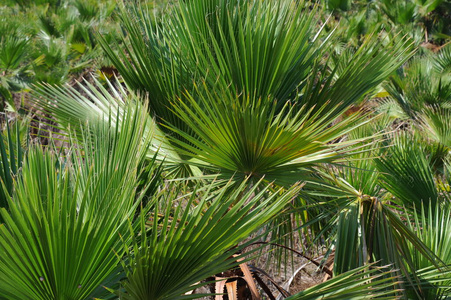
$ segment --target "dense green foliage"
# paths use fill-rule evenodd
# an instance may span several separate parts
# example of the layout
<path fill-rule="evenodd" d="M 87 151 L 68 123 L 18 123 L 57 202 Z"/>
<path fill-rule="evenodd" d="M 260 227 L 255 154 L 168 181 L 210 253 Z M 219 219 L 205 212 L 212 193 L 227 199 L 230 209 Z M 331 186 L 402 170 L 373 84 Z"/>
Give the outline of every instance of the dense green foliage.
<path fill-rule="evenodd" d="M 272 0 L 97 1 L 87 0 L 28 1 L 9 0 L 0 6 L 0 98 L 3 115 L 0 142 L 0 299 L 194 299 L 208 296 L 197 291 L 207 285 L 211 292 L 227 293 L 228 299 L 285 299 L 448 299 L 451 295 L 450 216 L 451 182 L 451 3 L 441 0 L 328 0 L 318 1 Z M 245 262 L 263 257 L 277 269 L 295 270 L 292 252 L 309 258 L 329 279 L 294 295 L 275 284 L 271 290 L 254 268 L 252 277 Z M 238 281 L 248 293 L 236 294 Z"/>

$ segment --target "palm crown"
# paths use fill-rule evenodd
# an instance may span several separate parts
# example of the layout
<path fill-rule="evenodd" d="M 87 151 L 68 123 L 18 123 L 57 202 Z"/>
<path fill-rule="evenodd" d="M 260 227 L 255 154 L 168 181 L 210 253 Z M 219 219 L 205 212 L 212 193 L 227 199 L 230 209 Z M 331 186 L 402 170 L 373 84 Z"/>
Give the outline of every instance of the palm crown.
<path fill-rule="evenodd" d="M 294 1 L 186 0 L 169 7 L 165 15 L 154 15 L 148 7 L 120 5 L 117 16 L 124 29 L 115 40 L 96 35 L 99 43 L 123 79 L 101 82 L 95 79 L 74 86 L 36 85 L 31 102 L 42 109 L 42 117 L 57 121 L 54 126 L 66 133 L 67 143 L 60 156 L 31 147 L 22 162 L 23 149 L 7 133 L 0 143 L 5 182 L 0 247 L 7 255 L 0 261 L 3 279 L 0 290 L 11 299 L 81 299 L 106 296 L 107 290 L 122 299 L 186 299 L 202 297 L 191 292 L 204 284 L 203 279 L 239 265 L 247 256 L 237 253 L 256 241 L 288 242 L 283 247 L 292 247 L 297 236 L 325 247 L 332 260 L 331 280 L 288 299 L 349 299 L 350 295 L 364 299 L 369 295 L 389 299 L 401 297 L 436 298 L 447 294 L 449 258 L 442 244 L 450 235 L 442 224 L 448 222 L 449 199 L 450 170 L 448 122 L 449 79 L 447 75 L 449 47 L 444 49 L 437 61 L 417 60 L 404 67 L 405 74 L 392 75 L 384 93 L 392 98 L 376 104 L 381 112 L 387 103 L 395 103 L 410 131 L 394 134 L 388 128 L 400 122 L 360 108 L 369 97 L 381 89 L 381 84 L 414 54 L 411 40 L 398 36 L 369 35 L 359 46 L 336 58 L 334 52 L 335 33 L 322 24 L 320 6 Z M 87 239 L 95 237 L 102 246 L 90 247 Z M 435 71 L 426 85 L 424 70 Z M 172 180 L 163 187 L 161 178 Z M 77 9 L 90 13 L 81 3 Z M 435 236 L 430 233 L 437 228 L 443 228 Z M 176 183 L 190 181 L 182 187 Z M 96 230 L 94 221 L 102 225 Z"/>

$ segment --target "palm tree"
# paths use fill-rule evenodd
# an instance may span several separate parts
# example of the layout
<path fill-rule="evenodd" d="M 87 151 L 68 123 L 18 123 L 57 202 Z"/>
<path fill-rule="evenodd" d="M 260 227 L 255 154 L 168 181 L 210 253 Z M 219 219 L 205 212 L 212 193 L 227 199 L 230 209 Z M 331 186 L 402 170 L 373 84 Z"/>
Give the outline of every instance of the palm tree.
<path fill-rule="evenodd" d="M 115 52 L 105 39 L 101 39 L 102 46 L 126 82 L 127 88 L 111 83 L 109 92 L 98 83 L 81 88 L 83 94 L 73 88 L 41 86 L 35 101 L 54 117 L 64 129 L 77 126 L 81 120 L 104 120 L 112 105 L 119 112 L 107 121 L 114 126 L 121 123 L 124 107 L 142 97 L 149 100 L 150 106 L 135 104 L 137 110 L 147 109 L 154 120 L 148 119 L 142 134 L 146 137 L 153 133 L 158 142 L 148 148 L 147 157 L 159 157 L 174 178 L 182 173 L 173 170 L 182 165 L 190 165 L 190 174 L 203 178 L 219 178 L 226 182 L 233 180 L 238 190 L 230 192 L 233 199 L 226 198 L 224 206 L 207 206 L 202 202 L 194 215 L 179 210 L 175 215 L 198 222 L 200 216 L 219 209 L 225 212 L 249 198 L 249 190 L 257 194 L 266 192 L 265 196 L 252 198 L 252 206 L 259 207 L 279 191 L 290 190 L 297 181 L 307 182 L 302 194 L 286 205 L 287 210 L 282 213 L 274 213 L 278 218 L 263 218 L 280 228 L 280 224 L 289 224 L 290 230 L 294 220 L 301 220 L 302 226 L 317 219 L 325 224 L 318 236 L 324 233 L 335 253 L 334 270 L 338 283 L 349 276 L 353 269 L 362 270 L 369 264 L 379 263 L 379 268 L 394 263 L 397 277 L 389 271 L 381 275 L 384 292 L 402 296 L 402 286 L 416 286 L 418 295 L 422 295 L 421 273 L 408 276 L 408 272 L 415 269 L 411 251 L 417 251 L 436 268 L 444 263 L 415 234 L 409 223 L 398 215 L 400 209 L 390 202 L 390 195 L 398 199 L 397 205 L 414 202 L 419 203 L 434 196 L 434 178 L 423 159 L 409 168 L 405 161 L 419 153 L 399 147 L 377 160 L 355 154 L 355 150 L 380 155 L 376 141 L 369 146 L 362 142 L 368 139 L 368 131 L 363 137 L 352 134 L 364 124 L 375 120 L 364 114 L 343 114 L 351 106 L 373 92 L 383 80 L 403 63 L 412 54 L 409 41 L 398 40 L 380 43 L 377 36 L 371 37 L 355 52 L 343 57 L 343 62 L 332 64 L 322 57 L 329 55 L 328 40 L 315 25 L 317 11 L 291 1 L 181 1 L 168 14 L 156 20 L 147 11 L 136 6 L 128 12 L 124 7 L 119 15 L 126 31 L 120 42 L 125 45 L 123 51 Z M 154 237 L 133 242 L 143 252 L 129 253 L 128 277 L 123 286 L 131 296 L 151 270 L 139 262 L 152 260 L 157 250 L 163 252 L 162 239 L 183 234 L 190 223 L 176 221 L 172 215 L 160 218 L 165 226 L 160 228 L 154 211 L 150 232 L 160 232 L 161 240 Z M 206 273 L 202 273 L 176 291 L 178 295 L 191 289 Z M 425 188 L 412 191 L 411 182 L 395 181 L 406 174 L 413 176 L 415 184 Z M 330 167 L 343 161 L 345 157 L 355 158 L 347 168 Z M 173 265 L 175 256 L 164 258 L 158 267 Z M 359 281 L 359 293 L 366 293 L 371 283 Z M 337 176 L 318 171 L 324 167 L 339 171 Z M 229 242 L 222 250 L 230 250 L 238 240 L 225 239 Z M 326 296 L 329 290 L 325 284 L 316 288 Z M 161 281 L 152 277 L 149 286 Z M 175 295 L 161 293 L 161 298 Z M 149 230 L 142 226 L 141 235 Z M 219 218 L 211 226 L 222 223 Z M 406 284 L 398 282 L 402 275 Z M 223 266 L 234 264 L 228 260 Z"/>
<path fill-rule="evenodd" d="M 442 209 L 446 211 L 449 200 L 449 191 L 446 187 L 449 180 L 449 173 L 438 174 L 433 171 L 433 156 L 429 155 L 419 135 L 404 133 L 387 133 L 384 140 L 380 140 L 366 147 L 366 151 L 359 154 L 350 161 L 348 167 L 335 168 L 321 175 L 330 183 L 325 187 L 318 186 L 316 193 L 321 195 L 318 200 L 330 213 L 319 217 L 325 219 L 323 227 L 330 229 L 317 232 L 329 240 L 329 251 L 334 253 L 333 271 L 338 274 L 365 264 L 378 262 L 382 265 L 392 262 L 402 280 L 397 289 L 406 291 L 399 294 L 410 299 L 432 299 L 438 295 L 446 296 L 449 292 L 446 288 L 446 283 L 449 278 L 448 266 L 449 262 L 447 257 L 442 251 L 442 243 L 446 243 L 448 233 L 444 230 L 439 230 L 448 216 Z M 350 135 L 369 134 L 364 131 L 376 129 L 371 125 L 365 130 L 360 129 Z M 380 120 L 379 128 L 385 128 L 388 120 Z M 380 146 L 388 143 L 392 143 L 389 148 Z M 330 198 L 329 203 L 325 201 L 325 197 Z"/>
<path fill-rule="evenodd" d="M 199 298 L 204 295 L 190 293 L 195 289 L 208 283 L 203 281 L 213 275 L 235 267 L 249 259 L 249 253 L 234 255 L 255 240 L 247 238 L 254 232 L 280 212 L 298 193 L 301 185 L 296 185 L 281 196 L 277 192 L 269 193 L 267 186 L 258 191 L 259 183 L 251 189 L 246 188 L 248 182 L 244 181 L 233 193 L 228 193 L 228 187 L 213 190 L 211 186 L 194 191 L 189 195 L 177 199 L 178 189 L 166 190 L 156 201 L 150 220 L 147 215 L 141 215 L 141 232 L 135 238 L 124 267 L 127 277 L 122 283 L 123 290 L 116 293 L 123 299 L 188 299 Z M 161 212 L 158 206 L 163 204 L 165 208 Z M 174 204 L 178 204 L 175 210 L 171 209 Z"/>
<path fill-rule="evenodd" d="M 12 92 L 18 92 L 25 88 L 29 79 L 27 72 L 30 67 L 23 63 L 27 57 L 27 46 L 29 46 L 29 41 L 23 36 L 17 33 L 5 26 L 7 30 L 0 30 L 2 36 L 0 40 L 0 73 L 1 77 L 0 84 L 0 92 L 1 110 L 4 112 L 7 104 L 10 108 L 15 108 Z"/>
<path fill-rule="evenodd" d="M 0 248 L 4 254 L 0 260 L 2 270 L 0 292 L 9 299 L 81 299 L 105 295 L 104 285 L 126 299 L 185 299 L 201 297 L 188 292 L 206 283 L 200 281 L 209 276 L 240 264 L 246 258 L 245 254 L 232 258 L 234 253 L 250 244 L 252 240 L 240 243 L 281 211 L 299 192 L 301 185 L 295 185 L 281 196 L 279 192 L 257 184 L 250 190 L 246 181 L 231 194 L 228 187 L 218 190 L 214 184 L 200 188 L 184 198 L 179 198 L 179 189 L 172 187 L 161 190 L 158 196 L 154 197 L 156 185 L 147 180 L 143 190 L 139 188 L 142 172 L 149 172 L 141 167 L 148 150 L 151 135 L 147 131 L 150 120 L 143 105 L 133 101 L 120 107 L 106 116 L 90 119 L 88 124 L 79 124 L 71 141 L 75 146 L 66 149 L 66 156 L 62 157 L 33 145 L 27 153 L 21 172 L 8 199 L 9 209 L 2 208 L 2 215 L 5 221 L 0 228 Z M 386 295 L 386 282 L 376 270 L 368 270 L 364 267 L 342 276 L 354 280 L 355 293 L 366 294 L 371 285 L 374 295 Z M 336 279 L 294 299 L 309 299 L 331 293 L 343 298 L 333 287 L 341 287 L 341 276 Z M 135 218 L 137 208 L 146 195 L 151 197 L 140 210 L 139 216 Z M 118 286 L 118 280 L 125 277 Z"/>
<path fill-rule="evenodd" d="M 451 48 L 445 47 L 436 55 L 428 54 L 414 59 L 401 71 L 391 77 L 389 82 L 386 87 L 392 101 L 392 106 L 400 112 L 399 117 L 420 136 L 428 146 L 428 152 L 433 153 L 434 170 L 439 173 L 443 173 L 444 162 L 449 156 L 449 152 L 451 145 L 451 126 L 449 117 L 451 112 L 451 77 L 448 71 L 448 67 Z"/>
<path fill-rule="evenodd" d="M 36 146 L 28 150 L 18 179 L 14 184 L 11 196 L 7 197 L 8 209 L 2 207 L 1 212 L 4 222 L 0 227 L 0 248 L 3 254 L 0 263 L 2 271 L 0 289 L 2 295 L 8 299 L 82 299 L 102 295 L 102 285 L 108 285 L 118 279 L 119 272 L 117 255 L 121 255 L 124 251 L 121 235 L 127 240 L 128 220 L 133 217 L 137 206 L 144 194 L 137 190 L 140 171 L 138 167 L 143 160 L 148 141 L 141 138 L 148 115 L 129 109 L 120 127 L 115 129 L 102 124 L 91 123 L 85 130 L 84 139 L 68 150 L 65 158 Z"/>
<path fill-rule="evenodd" d="M 276 178 L 270 174 L 279 166 L 284 166 L 275 172 L 281 175 L 300 171 L 302 166 L 309 167 L 313 162 L 332 161 L 342 144 L 327 146 L 357 123 L 362 122 L 362 118 L 357 116 L 336 123 L 334 127 L 328 126 L 356 101 L 362 98 L 376 87 L 411 54 L 406 40 L 396 43 L 390 48 L 393 55 L 387 56 L 375 39 L 370 39 L 346 62 L 347 67 L 335 78 L 336 71 L 321 61 L 327 47 L 328 36 L 321 39 L 321 29 L 315 30 L 317 8 L 307 12 L 302 4 L 296 4 L 292 1 L 257 1 L 245 4 L 241 2 L 216 0 L 207 2 L 195 1 L 182 2 L 155 23 L 147 10 L 136 8 L 127 11 L 124 7 L 119 16 L 127 32 L 121 40 L 126 49 L 117 53 L 103 39 L 102 46 L 131 89 L 149 94 L 150 114 L 155 115 L 160 128 L 174 137 L 169 140 L 186 163 L 189 158 L 203 168 L 213 168 L 225 173 L 225 178 L 236 172 L 242 176 L 251 174 Z M 226 119 L 247 119 L 249 123 L 227 124 Z M 299 139 L 289 140 L 294 133 Z M 260 147 L 255 144 L 266 140 Z"/>

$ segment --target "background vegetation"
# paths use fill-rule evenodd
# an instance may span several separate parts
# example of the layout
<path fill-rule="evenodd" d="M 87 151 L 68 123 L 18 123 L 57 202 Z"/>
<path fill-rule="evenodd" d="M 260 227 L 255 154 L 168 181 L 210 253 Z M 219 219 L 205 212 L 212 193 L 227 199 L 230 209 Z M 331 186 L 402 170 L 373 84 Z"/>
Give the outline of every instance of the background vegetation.
<path fill-rule="evenodd" d="M 8 0 L 0 6 L 0 95 L 2 115 L 0 158 L 0 299 L 399 299 L 449 299 L 451 292 L 450 248 L 451 187 L 451 3 L 441 0 L 305 1 L 283 0 L 255 0 L 114 1 L 70 0 L 40 1 Z M 306 282 L 296 289 L 289 283 L 311 264 L 310 273 L 323 281 L 310 287 Z"/>

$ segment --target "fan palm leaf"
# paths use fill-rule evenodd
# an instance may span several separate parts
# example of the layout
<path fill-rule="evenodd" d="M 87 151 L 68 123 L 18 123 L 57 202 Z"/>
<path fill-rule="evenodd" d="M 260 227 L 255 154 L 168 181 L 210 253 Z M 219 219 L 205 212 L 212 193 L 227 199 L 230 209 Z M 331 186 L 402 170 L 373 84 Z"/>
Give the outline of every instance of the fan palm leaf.
<path fill-rule="evenodd" d="M 335 59 L 338 61 L 332 69 L 328 63 L 323 67 L 315 66 L 311 71 L 322 74 L 317 77 L 310 77 L 307 85 L 304 90 L 300 92 L 299 102 L 308 106 L 319 108 L 328 104 L 328 111 L 333 111 L 330 121 L 332 122 L 336 116 L 341 114 L 354 104 L 359 104 L 383 82 L 390 75 L 413 55 L 412 44 L 410 40 L 403 37 L 398 37 L 389 43 L 379 37 L 374 35 L 370 35 L 363 41 L 361 46 L 355 50 L 353 54 L 343 55 Z M 385 51 L 390 51 L 390 55 Z"/>
<path fill-rule="evenodd" d="M 420 207 L 422 202 L 429 203 L 433 206 L 437 205 L 438 201 L 438 191 L 435 182 L 435 178 L 432 170 L 430 161 L 422 147 L 419 143 L 412 143 L 413 137 L 408 134 L 401 134 L 394 139 L 394 146 L 390 147 L 386 154 L 377 160 L 378 170 L 381 172 L 382 186 L 390 192 L 394 197 L 393 201 L 400 205 L 412 208 L 413 206 Z"/>
<path fill-rule="evenodd" d="M 411 253 L 413 248 L 428 263 L 428 267 L 440 268 L 443 264 L 440 257 L 418 236 L 413 226 L 398 214 L 401 204 L 412 210 L 415 204 L 433 199 L 438 207 L 437 190 L 430 166 L 419 146 L 411 146 L 412 142 L 405 139 L 395 140 L 395 146 L 382 150 L 385 155 L 380 157 L 380 142 L 364 147 L 368 150 L 355 155 L 353 160 L 349 161 L 347 167 L 336 167 L 326 172 L 321 173 L 322 178 L 330 184 L 322 186 L 317 182 L 312 182 L 312 188 L 319 197 L 316 208 L 327 213 L 318 214 L 319 220 L 322 219 L 331 225 L 322 225 L 330 231 L 322 230 L 318 234 L 326 234 L 330 242 L 330 251 L 334 250 L 334 261 L 333 270 L 336 275 L 370 263 L 377 263 L 382 265 L 391 264 L 397 269 L 396 273 L 406 281 L 395 283 L 396 289 L 403 289 L 408 286 L 414 297 L 424 295 L 424 285 L 420 276 L 415 274 L 415 258 Z M 425 185 L 420 193 L 413 191 L 421 184 Z M 384 168 L 380 168 L 382 160 Z M 400 205 L 394 207 L 393 202 Z"/>
<path fill-rule="evenodd" d="M 6 130 L 0 136 L 0 176 L 2 184 L 4 188 L 0 191 L 0 207 L 7 208 L 8 206 L 8 198 L 13 191 L 14 182 L 14 178 L 20 176 L 20 169 L 22 165 L 26 150 L 22 145 L 19 124 L 14 124 L 12 131 L 15 129 L 15 135 L 11 130 L 9 124 L 6 124 Z M 4 221 L 0 218 L 0 224 Z"/>
<path fill-rule="evenodd" d="M 434 106 L 445 108 L 449 108 L 451 99 L 451 78 L 447 72 L 443 71 L 440 66 L 446 67 L 445 62 L 436 56 L 426 56 L 416 58 L 409 63 L 406 67 L 390 78 L 390 82 L 385 87 L 390 96 L 397 101 L 401 108 L 414 120 L 417 115 L 421 115 L 421 112 L 425 107 Z"/>
<path fill-rule="evenodd" d="M 171 27 L 167 27 L 163 24 L 156 24 L 150 10 L 139 5 L 127 9 L 122 6 L 118 15 L 121 23 L 128 34 L 119 37 L 121 44 L 116 40 L 112 41 L 112 47 L 104 37 L 98 35 L 99 41 L 106 54 L 130 88 L 143 94 L 149 93 L 149 109 L 151 113 L 159 118 L 165 119 L 178 127 L 187 129 L 167 107 L 169 101 L 182 94 L 184 89 L 189 89 L 197 75 L 189 66 L 190 62 L 188 57 L 181 53 L 177 45 L 171 45 L 169 40 L 164 38 L 166 31 Z M 117 53 L 116 48 L 121 49 Z"/>
<path fill-rule="evenodd" d="M 131 106 L 125 112 L 124 119 L 119 128 L 112 128 L 105 124 L 93 124 L 85 133 L 85 140 L 72 148 L 66 159 L 60 159 L 54 154 L 36 147 L 29 151 L 22 168 L 21 176 L 14 184 L 14 192 L 8 199 L 9 209 L 2 208 L 1 213 L 5 221 L 0 227 L 0 249 L 3 254 L 0 259 L 0 290 L 2 295 L 10 299 L 84 299 L 97 296 L 102 293 L 101 285 L 106 285 L 118 279 L 120 268 L 116 255 L 124 251 L 121 236 L 126 239 L 128 220 L 133 217 L 141 194 L 138 190 L 138 167 L 147 150 L 148 140 L 143 141 L 142 137 L 148 117 L 146 113 L 138 113 L 135 107 Z"/>
<path fill-rule="evenodd" d="M 409 42 L 402 39 L 391 47 L 396 55 L 386 56 L 375 39 L 368 39 L 352 58 L 339 78 L 335 80 L 334 74 L 318 64 L 317 52 L 312 50 L 315 38 L 311 32 L 301 30 L 303 22 L 312 23 L 313 17 L 307 13 L 305 21 L 295 21 L 291 11 L 298 14 L 303 5 L 292 7 L 290 1 L 285 1 L 279 6 L 271 0 L 247 5 L 221 8 L 228 9 L 229 20 L 224 26 L 219 17 L 214 23 L 227 28 L 219 30 L 221 42 L 215 47 L 214 29 L 210 35 L 211 47 L 198 47 L 200 67 L 208 66 L 208 74 L 212 74 L 213 83 L 206 78 L 206 82 L 196 87 L 194 92 L 186 91 L 184 96 L 171 102 L 171 110 L 191 129 L 186 132 L 168 122 L 164 123 L 176 133 L 175 137 L 182 136 L 181 140 L 172 139 L 186 156 L 191 156 L 194 163 L 214 167 L 227 177 L 237 172 L 240 176 L 252 174 L 257 177 L 265 175 L 269 181 L 278 180 L 289 185 L 289 179 L 307 175 L 306 168 L 321 162 L 330 162 L 339 157 L 338 149 L 353 142 L 331 145 L 333 141 L 367 119 L 356 115 L 331 125 L 344 110 L 375 88 L 410 55 Z M 278 79 L 284 83 L 284 76 L 291 76 L 291 72 L 297 72 L 298 83 L 279 89 L 265 90 L 273 81 L 264 77 L 264 66 L 257 72 L 248 66 L 253 60 L 256 67 L 261 61 L 255 57 L 247 58 L 253 51 L 248 51 L 251 37 L 259 34 L 260 30 L 273 30 L 278 33 L 275 41 L 264 40 L 258 49 L 270 49 L 280 41 L 281 50 L 275 50 L 271 60 L 286 59 L 292 62 L 292 69 Z M 285 27 L 278 27 L 277 22 L 258 24 L 245 23 L 255 19 L 253 14 L 263 14 L 274 4 L 273 10 L 281 13 L 282 20 L 291 20 Z M 300 55 L 288 50 L 290 43 L 298 45 Z M 240 25 L 240 13 L 244 14 L 241 21 L 248 25 Z M 272 69 L 267 74 L 274 74 L 280 70 Z M 222 10 L 218 8 L 217 15 L 222 16 Z M 296 30 L 300 30 L 297 35 L 291 36 Z M 198 41 L 203 46 L 209 43 Z M 319 71 L 324 75 L 317 78 Z M 291 103 L 286 100 L 293 96 Z M 302 40 L 298 35 L 306 36 Z M 245 16 L 251 19 L 244 21 Z M 206 57 L 205 64 L 202 57 Z"/>
<path fill-rule="evenodd" d="M 254 177 L 286 184 L 300 179 L 299 175 L 305 173 L 307 169 L 321 162 L 331 161 L 341 156 L 340 150 L 352 143 L 347 142 L 332 144 L 328 144 L 367 120 L 358 115 L 352 116 L 333 126 L 323 120 L 330 118 L 328 114 L 320 110 L 315 113 L 306 109 L 287 103 L 283 109 L 277 113 L 275 101 L 263 99 L 253 105 L 251 99 L 245 102 L 239 97 L 231 95 L 229 91 L 211 93 L 206 91 L 199 93 L 196 99 L 189 94 L 185 98 L 187 104 L 183 101 L 175 102 L 173 106 L 175 111 L 183 121 L 191 127 L 196 134 L 194 138 L 167 123 L 170 128 L 186 139 L 189 143 L 178 140 L 173 140 L 173 144 L 178 144 L 183 154 L 192 156 L 197 165 L 217 170 L 226 178 L 235 173 L 241 178 L 250 175 Z M 198 104 L 200 98 L 202 103 Z"/>
<path fill-rule="evenodd" d="M 237 1 L 213 0 L 209 1 L 181 1 L 164 16 L 154 21 L 149 11 L 136 6 L 128 10 L 124 6 L 119 14 L 127 34 L 121 37 L 124 50 L 116 52 L 100 37 L 103 48 L 130 87 L 149 94 L 150 112 L 156 115 L 158 123 L 165 124 L 162 129 L 173 137 L 170 141 L 180 155 L 194 165 L 198 162 L 203 166 L 218 162 L 211 167 L 228 172 L 227 176 L 236 172 L 269 176 L 277 168 L 275 174 L 288 173 L 294 170 L 296 166 L 322 161 L 330 161 L 337 156 L 327 145 L 352 127 L 357 117 L 351 118 L 332 128 L 327 128 L 343 111 L 378 86 L 384 78 L 405 61 L 412 53 L 409 41 L 401 39 L 390 46 L 391 55 L 387 55 L 375 37 L 369 40 L 352 56 L 345 69 L 336 80 L 326 66 L 320 66 L 321 55 L 327 44 L 328 37 L 318 40 L 322 29 L 315 29 L 315 16 L 318 8 L 306 9 L 306 4 L 289 1 L 252 1 L 248 3 Z M 253 109 L 244 109 L 238 118 L 251 120 L 234 125 L 225 123 L 217 118 L 228 118 L 232 123 L 238 109 L 228 109 L 241 101 L 241 106 L 250 105 Z M 232 138 L 211 142 L 219 135 L 220 131 Z M 255 147 L 260 138 L 267 139 L 267 143 L 259 147 Z M 218 97 L 224 97 L 229 103 L 213 100 Z M 294 131 L 300 138 L 289 141 Z M 290 108 L 289 99 L 300 106 Z M 207 148 L 216 152 L 207 158 Z M 205 124 L 210 127 L 208 133 L 201 128 Z M 224 106 L 231 112 L 230 116 L 225 115 Z M 250 130 L 245 134 L 239 126 Z M 213 114 L 220 111 L 223 116 L 219 117 Z M 283 122 L 290 124 L 281 130 Z M 272 128 L 266 134 L 264 128 Z M 324 76 L 316 77 L 321 72 Z"/>
<path fill-rule="evenodd" d="M 364 266 L 349 271 L 339 275 L 329 280 L 287 298 L 287 300 L 312 300 L 329 299 L 333 300 L 346 299 L 397 299 L 401 298 L 396 294 L 402 290 L 395 290 L 389 289 L 400 280 L 390 271 L 383 271 L 376 268 L 371 268 L 371 266 Z"/>
<path fill-rule="evenodd" d="M 442 47 L 435 58 L 433 63 L 434 63 L 435 70 L 442 73 L 443 74 L 448 74 L 451 70 L 451 45 L 449 44 Z"/>
<path fill-rule="evenodd" d="M 218 82 L 232 90 L 234 94 L 242 94 L 243 98 L 255 101 L 272 96 L 280 102 L 282 107 L 285 101 L 293 97 L 310 73 L 311 66 L 323 50 L 325 41 L 319 42 L 320 29 L 316 29 L 315 23 L 318 10 L 316 7 L 309 11 L 305 9 L 306 4 L 292 1 L 254 1 L 248 2 L 215 0 L 206 2 L 214 5 L 205 10 L 201 1 L 188 1 L 181 4 L 174 17 L 169 19 L 169 25 L 175 30 L 168 32 L 169 38 L 173 44 L 180 45 L 188 53 L 187 57 L 193 57 L 200 72 L 212 87 Z"/>
<path fill-rule="evenodd" d="M 177 199 L 178 206 L 173 209 L 176 192 L 166 191 L 163 197 L 155 201 L 156 205 L 151 214 L 149 229 L 145 225 L 147 217 L 141 216 L 141 234 L 136 237 L 125 265 L 127 277 L 123 282 L 124 292 L 119 292 L 121 299 L 190 299 L 199 298 L 205 295 L 186 293 L 207 283 L 201 281 L 238 265 L 245 259 L 244 254 L 233 257 L 252 241 L 249 237 L 258 229 L 275 216 L 297 195 L 302 186 L 296 185 L 281 195 L 277 192 L 269 192 L 268 188 L 258 183 L 252 188 L 248 188 L 246 180 L 230 193 L 230 183 L 219 190 L 207 187 L 205 192 L 200 194 L 196 191 L 186 197 Z M 157 209 L 160 204 L 165 204 L 163 210 Z"/>
<path fill-rule="evenodd" d="M 450 231 L 451 220 L 450 207 L 448 203 L 443 203 L 442 205 L 438 205 L 433 208 L 430 204 L 427 208 L 423 203 L 419 212 L 415 210 L 410 214 L 407 210 L 405 215 L 409 217 L 408 223 L 412 231 L 416 231 L 417 235 L 425 245 L 429 248 L 440 258 L 444 265 L 440 270 L 437 270 L 428 259 L 427 259 L 413 247 L 409 247 L 413 258 L 414 266 L 412 272 L 418 273 L 418 276 L 422 281 L 425 299 L 445 299 L 451 294 L 449 265 L 451 264 L 450 247 L 451 232 Z"/>
<path fill-rule="evenodd" d="M 451 149 L 451 110 L 446 108 L 442 108 L 438 106 L 432 107 L 425 107 L 422 111 L 418 118 L 418 126 L 424 136 L 428 139 L 438 144 L 447 149 Z"/>
<path fill-rule="evenodd" d="M 56 86 L 45 84 L 36 86 L 34 90 L 34 97 L 29 101 L 42 109 L 45 114 L 40 114 L 44 122 L 62 132 L 75 132 L 80 139 L 82 136 L 82 124 L 87 123 L 109 123 L 111 126 L 120 128 L 124 115 L 126 107 L 136 105 L 137 110 L 146 110 L 147 106 L 139 105 L 143 101 L 140 95 L 121 85 L 118 80 L 112 81 L 107 81 L 108 86 L 104 87 L 98 80 L 93 79 L 93 83 L 86 82 L 78 84 L 76 88 L 68 85 L 64 86 Z M 156 153 L 158 161 L 164 161 L 165 169 L 177 171 L 178 166 L 181 159 L 178 153 L 172 148 L 164 134 L 156 124 L 154 120 L 149 117 L 145 124 L 144 137 L 152 136 L 153 138 L 146 157 L 151 161 Z M 52 125 L 50 121 L 56 121 L 56 125 Z M 111 111 L 117 111 L 117 114 L 111 114 Z"/>

